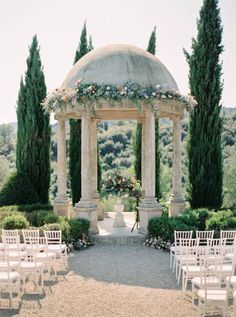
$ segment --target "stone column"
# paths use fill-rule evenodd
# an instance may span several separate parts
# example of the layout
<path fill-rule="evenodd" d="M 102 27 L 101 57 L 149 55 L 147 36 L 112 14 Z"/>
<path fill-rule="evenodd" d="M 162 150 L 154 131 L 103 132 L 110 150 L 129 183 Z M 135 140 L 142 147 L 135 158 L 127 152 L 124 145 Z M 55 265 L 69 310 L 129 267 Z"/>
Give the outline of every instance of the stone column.
<path fill-rule="evenodd" d="M 146 158 L 145 151 L 145 145 L 146 129 L 146 123 L 144 119 L 142 122 L 142 146 L 141 168 L 141 173 L 142 189 L 142 198 L 146 197 L 145 196 L 145 162 Z"/>
<path fill-rule="evenodd" d="M 172 187 L 172 191 L 169 200 L 169 216 L 175 216 L 177 215 L 184 210 L 185 206 L 185 202 L 182 191 L 182 163 L 181 165 L 182 157 L 181 134 L 181 118 L 177 117 L 173 119 L 173 164 Z"/>
<path fill-rule="evenodd" d="M 155 117 L 153 112 L 149 108 L 146 112 L 145 125 L 144 134 L 142 140 L 142 147 L 145 154 L 144 158 L 144 198 L 140 204 L 139 208 L 140 212 L 140 227 L 139 231 L 142 233 L 147 233 L 147 228 L 149 219 L 153 217 L 160 216 L 162 211 L 161 207 L 157 201 L 155 197 Z"/>
<path fill-rule="evenodd" d="M 82 113 L 82 126 L 81 133 L 82 131 L 81 154 L 81 198 L 79 202 L 75 206 L 75 213 L 76 217 L 86 218 L 86 219 L 90 220 L 91 225 L 90 229 L 91 233 L 98 233 L 97 222 L 97 207 L 93 200 L 92 195 L 92 171 L 91 148 L 91 119 L 89 113 Z"/>
<path fill-rule="evenodd" d="M 103 220 L 104 216 L 103 218 L 102 206 L 100 202 L 100 199 L 99 194 L 97 188 L 97 180 L 98 182 L 97 175 L 98 171 L 97 169 L 98 165 L 97 158 L 98 153 L 97 152 L 97 124 L 98 120 L 96 119 L 92 119 L 91 122 L 91 155 L 92 179 L 92 197 L 94 201 L 97 206 L 97 214 L 98 220 Z"/>
<path fill-rule="evenodd" d="M 54 206 L 54 210 L 58 215 L 68 216 L 69 209 L 70 205 L 70 201 L 67 195 L 67 175 L 66 152 L 66 137 L 65 120 L 61 118 L 58 120 L 57 141 L 57 195 L 54 201 L 53 208 Z"/>

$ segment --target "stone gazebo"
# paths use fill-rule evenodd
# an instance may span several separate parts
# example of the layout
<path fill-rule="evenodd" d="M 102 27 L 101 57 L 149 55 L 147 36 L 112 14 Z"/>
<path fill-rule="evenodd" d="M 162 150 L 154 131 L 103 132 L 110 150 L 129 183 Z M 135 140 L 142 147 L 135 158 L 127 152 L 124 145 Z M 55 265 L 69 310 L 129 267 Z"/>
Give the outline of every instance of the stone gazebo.
<path fill-rule="evenodd" d="M 163 94 L 163 99 L 159 98 L 152 107 L 143 101 L 138 108 L 130 98 L 123 98 L 114 103 L 110 102 L 108 98 L 99 98 L 94 101 L 95 112 L 83 110 L 83 97 L 73 105 L 69 103 L 64 107 L 53 109 L 55 113 L 55 118 L 58 122 L 58 192 L 54 204 L 54 211 L 60 214 L 66 215 L 70 206 L 70 201 L 67 195 L 66 154 L 66 138 L 65 121 L 71 118 L 82 120 L 82 145 L 81 152 L 82 160 L 81 164 L 82 196 L 80 200 L 75 206 L 75 217 L 83 217 L 91 220 L 91 231 L 95 233 L 99 231 L 97 227 L 99 196 L 97 190 L 97 123 L 101 120 L 136 120 L 142 123 L 142 184 L 143 198 L 140 204 L 140 232 L 146 233 L 148 220 L 155 216 L 160 216 L 162 210 L 155 197 L 155 119 L 165 117 L 173 120 L 173 170 L 172 191 L 169 201 L 169 215 L 176 215 L 184 209 L 185 203 L 182 190 L 181 177 L 181 123 L 185 107 L 184 102 L 170 97 L 168 101 Z M 142 49 L 127 45 L 109 45 L 102 48 L 93 50 L 76 63 L 72 68 L 63 83 L 62 88 L 68 89 L 74 87 L 76 82 L 81 79 L 86 82 L 101 85 L 105 84 L 124 88 L 125 83 L 131 81 L 145 87 L 158 87 L 160 93 L 178 91 L 177 84 L 165 66 L 156 57 Z"/>

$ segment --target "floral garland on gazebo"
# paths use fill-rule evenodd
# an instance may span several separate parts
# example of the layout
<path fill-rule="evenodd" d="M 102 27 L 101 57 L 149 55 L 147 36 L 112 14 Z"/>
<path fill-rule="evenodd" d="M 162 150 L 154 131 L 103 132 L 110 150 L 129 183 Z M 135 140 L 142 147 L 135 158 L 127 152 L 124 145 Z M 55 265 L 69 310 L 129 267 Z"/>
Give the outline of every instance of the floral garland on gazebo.
<path fill-rule="evenodd" d="M 168 102 L 170 100 L 178 101 L 184 104 L 187 111 L 192 110 L 196 104 L 195 100 L 191 95 L 185 96 L 181 95 L 178 91 L 165 91 L 164 86 L 157 85 L 154 87 L 149 86 L 145 87 L 132 81 L 128 82 L 122 86 L 117 86 L 104 84 L 89 83 L 79 79 L 76 83 L 74 88 L 58 88 L 49 93 L 42 104 L 47 112 L 55 111 L 60 109 L 63 110 L 67 108 L 69 103 L 72 108 L 79 104 L 83 110 L 91 110 L 92 112 L 96 112 L 96 102 L 101 98 L 108 100 L 113 104 L 124 99 L 128 99 L 133 101 L 137 108 L 141 108 L 141 103 L 145 102 L 153 106 L 154 100 L 160 100 Z"/>

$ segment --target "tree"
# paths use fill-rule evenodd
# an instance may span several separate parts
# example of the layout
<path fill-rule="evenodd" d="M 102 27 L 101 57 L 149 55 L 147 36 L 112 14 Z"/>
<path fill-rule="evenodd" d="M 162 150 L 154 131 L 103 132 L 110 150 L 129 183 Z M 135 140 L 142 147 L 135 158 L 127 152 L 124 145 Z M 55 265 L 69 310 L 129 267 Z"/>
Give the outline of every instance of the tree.
<path fill-rule="evenodd" d="M 33 38 L 32 43 L 29 49 L 29 56 L 27 59 L 27 69 L 25 75 L 25 80 L 21 79 L 17 105 L 17 136 L 16 159 L 16 163 L 17 173 L 20 174 L 26 175 L 31 185 L 36 192 L 39 198 L 39 202 L 44 203 L 48 203 L 49 197 L 50 173 L 50 138 L 51 132 L 49 119 L 49 114 L 45 113 L 41 103 L 46 96 L 46 88 L 44 75 L 40 57 L 40 51 L 36 34 Z"/>
<path fill-rule="evenodd" d="M 77 203 L 81 197 L 81 120 L 70 119 L 70 129 L 69 152 L 69 169 L 71 188 L 72 200 L 73 204 Z M 91 35 L 89 41 L 88 45 L 87 36 L 86 21 L 85 21 L 81 34 L 80 38 L 80 42 L 75 54 L 74 64 L 91 50 L 93 49 L 92 40 Z M 100 182 L 100 179 L 97 180 Z"/>
<path fill-rule="evenodd" d="M 134 145 L 135 159 L 135 170 L 136 178 L 141 181 L 141 164 L 142 148 L 141 150 L 142 142 L 142 125 L 141 123 L 137 123 L 137 127 L 136 128 Z M 159 199 L 161 198 L 160 177 L 160 160 L 159 139 L 159 120 L 155 120 L 155 133 L 156 153 L 155 152 L 156 160 L 156 180 L 155 184 L 156 190 L 155 196 Z M 154 55 L 155 55 L 156 51 L 156 26 L 155 26 L 151 34 L 148 45 L 147 51 Z"/>
<path fill-rule="evenodd" d="M 190 186 L 188 190 L 191 207 L 195 208 L 199 208 L 203 207 L 219 209 L 222 203 L 222 181 L 223 177 L 221 139 L 222 122 L 220 116 L 221 107 L 220 103 L 223 85 L 221 80 L 222 66 L 219 57 L 223 50 L 221 43 L 222 35 L 222 28 L 220 14 L 220 10 L 218 6 L 218 0 L 204 0 L 203 5 L 200 11 L 200 17 L 197 23 L 198 37 L 192 40 L 192 53 L 190 54 L 184 50 L 189 67 L 189 81 L 191 93 L 196 99 L 197 105 L 190 116 L 189 143 L 188 144 L 189 168 L 189 176 Z"/>

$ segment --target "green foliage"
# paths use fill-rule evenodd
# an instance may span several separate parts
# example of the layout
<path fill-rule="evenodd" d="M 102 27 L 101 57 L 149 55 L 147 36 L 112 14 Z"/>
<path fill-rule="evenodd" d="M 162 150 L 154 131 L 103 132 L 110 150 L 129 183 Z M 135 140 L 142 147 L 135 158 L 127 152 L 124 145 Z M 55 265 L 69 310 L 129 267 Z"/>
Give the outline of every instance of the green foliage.
<path fill-rule="evenodd" d="M 87 235 L 88 235 L 89 232 L 90 222 L 89 220 L 82 218 L 77 218 L 79 219 L 75 219 L 69 220 L 70 230 L 70 237 L 72 242 L 75 241 L 79 240 L 77 239 L 82 239 L 84 234 Z"/>
<path fill-rule="evenodd" d="M 72 201 L 73 205 L 79 201 L 81 197 L 81 120 L 77 120 L 71 119 L 69 120 L 70 124 L 70 129 L 69 150 L 69 170 L 71 189 Z"/>
<path fill-rule="evenodd" d="M 27 205 L 14 205 L 4 206 L 0 207 L 0 214 L 3 212 L 14 212 L 19 211 L 23 212 L 28 213 L 38 210 L 44 210 L 46 211 L 53 210 L 53 206 L 49 204 L 43 204 L 35 203 L 37 204 Z"/>
<path fill-rule="evenodd" d="M 177 231 L 185 230 L 189 230 L 189 226 L 188 226 L 182 222 L 177 218 L 172 218 L 165 214 L 164 214 L 159 218 L 155 217 L 149 220 L 148 227 L 148 232 L 151 237 L 156 238 L 160 238 L 165 242 L 169 241 L 172 243 L 174 240 L 174 230 L 179 230 Z"/>
<path fill-rule="evenodd" d="M 151 34 L 148 45 L 147 51 L 154 55 L 155 55 L 156 51 L 156 26 L 155 26 Z"/>
<path fill-rule="evenodd" d="M 208 218 L 210 214 L 209 210 L 207 209 L 202 208 L 200 209 L 193 209 L 195 210 L 188 208 L 190 209 L 186 209 L 181 215 L 179 215 L 178 219 L 185 224 L 190 227 L 194 227 L 201 231 L 206 229 L 206 221 Z"/>
<path fill-rule="evenodd" d="M 222 126 L 222 121 L 220 117 L 220 112 L 221 108 L 220 103 L 222 91 L 222 83 L 221 79 L 222 67 L 219 57 L 223 50 L 221 43 L 222 35 L 222 28 L 220 16 L 220 10 L 218 6 L 218 0 L 204 0 L 203 5 L 200 11 L 200 17 L 197 23 L 198 34 L 197 39 L 193 39 L 192 44 L 192 55 L 184 51 L 189 65 L 189 80 L 191 92 L 197 101 L 197 105 L 190 116 L 189 141 L 188 147 L 189 165 L 189 176 L 190 186 L 188 190 L 191 207 L 195 208 L 199 208 L 203 207 L 217 209 L 221 207 L 222 201 L 222 181 L 223 177 L 222 166 L 221 134 Z"/>
<path fill-rule="evenodd" d="M 222 230 L 231 229 L 235 229 L 236 227 L 236 217 L 234 217 L 233 211 L 229 210 L 220 210 L 222 211 L 213 212 L 207 222 L 206 221 L 207 229 L 212 230 L 218 230 L 218 231 Z"/>
<path fill-rule="evenodd" d="M 7 230 L 18 229 L 23 229 L 28 227 L 29 226 L 29 222 L 27 220 L 23 215 L 17 214 L 12 214 L 14 215 L 7 216 L 3 221 L 3 228 Z"/>
<path fill-rule="evenodd" d="M 135 134 L 133 142 L 134 151 L 135 159 L 134 167 L 135 171 L 136 179 L 140 181 L 142 180 L 141 177 L 141 171 L 142 153 L 142 125 L 141 123 L 137 123 Z"/>
<path fill-rule="evenodd" d="M 37 38 L 35 35 L 29 50 L 29 56 L 27 59 L 27 69 L 25 75 L 25 80 L 21 79 L 17 105 L 17 118 L 18 122 L 17 133 L 17 140 L 16 161 L 17 173 L 25 175 L 25 181 L 29 182 L 31 187 L 35 190 L 38 196 L 38 202 L 47 203 L 49 198 L 50 170 L 50 160 L 49 156 L 50 150 L 50 133 L 49 114 L 45 112 L 41 103 L 46 96 L 46 86 L 40 56 Z M 28 196 L 29 201 L 30 203 L 32 197 Z M 20 191 L 22 188 L 16 188 Z M 28 190 L 25 195 L 29 193 Z"/>
<path fill-rule="evenodd" d="M 35 210 L 35 211 L 28 213 L 26 211 L 25 215 L 27 219 L 30 223 L 32 226 L 39 227 L 44 226 L 42 225 L 47 224 L 59 222 L 59 216 L 52 212 L 53 211 L 41 210 Z"/>
<path fill-rule="evenodd" d="M 30 179 L 25 174 L 13 173 L 7 180 L 3 186 L 0 192 L 0 206 L 13 205 L 33 204 L 39 201 L 39 199 L 38 195 L 36 191 L 32 185 Z"/>

